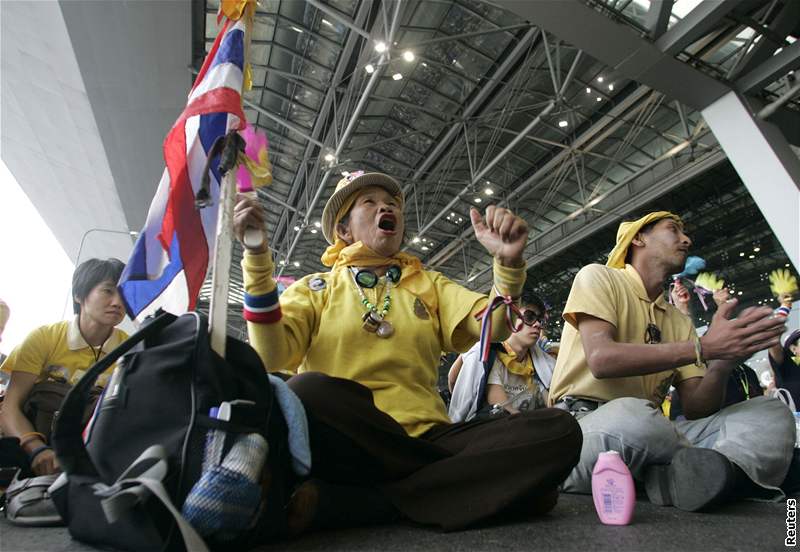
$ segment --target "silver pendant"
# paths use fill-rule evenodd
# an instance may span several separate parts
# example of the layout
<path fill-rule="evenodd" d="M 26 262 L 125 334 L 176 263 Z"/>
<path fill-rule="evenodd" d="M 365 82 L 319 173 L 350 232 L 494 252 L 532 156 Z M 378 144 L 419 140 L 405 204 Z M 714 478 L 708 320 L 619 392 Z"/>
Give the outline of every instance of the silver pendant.
<path fill-rule="evenodd" d="M 366 332 L 374 333 L 378 331 L 381 324 L 381 321 L 374 312 L 369 311 L 364 314 L 362 318 L 362 327 Z"/>
<path fill-rule="evenodd" d="M 380 323 L 378 328 L 376 332 L 377 335 L 382 338 L 387 338 L 394 334 L 394 329 L 391 323 L 383 319 Z"/>

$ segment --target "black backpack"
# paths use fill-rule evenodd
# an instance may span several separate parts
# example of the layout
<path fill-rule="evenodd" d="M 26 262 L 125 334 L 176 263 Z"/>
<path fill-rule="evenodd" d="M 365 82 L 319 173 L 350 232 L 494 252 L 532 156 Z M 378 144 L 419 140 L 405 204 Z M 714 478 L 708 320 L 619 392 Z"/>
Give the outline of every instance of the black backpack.
<path fill-rule="evenodd" d="M 178 317 L 164 312 L 145 322 L 140 330 L 91 368 L 72 389 L 63 402 L 51 441 L 64 474 L 51 488 L 52 499 L 74 538 L 92 544 L 128 550 L 203 548 L 204 544 L 179 513 L 192 486 L 200 478 L 207 431 L 218 428 L 231 433 L 259 433 L 267 439 L 269 450 L 267 464 L 274 475 L 284 472 L 289 464 L 286 426 L 260 358 L 249 345 L 228 337 L 225 360 L 210 349 L 207 318 L 193 311 Z M 286 495 L 273 476 L 269 502 L 256 516 L 258 529 L 222 543 L 208 537 L 205 545 L 241 548 L 264 541 L 282 530 L 280 526 L 263 527 L 265 519 L 278 519 Z M 119 359 L 117 365 L 86 429 L 84 442 L 82 419 L 85 405 L 97 377 Z M 210 416 L 210 410 L 224 401 L 245 401 L 228 423 Z"/>

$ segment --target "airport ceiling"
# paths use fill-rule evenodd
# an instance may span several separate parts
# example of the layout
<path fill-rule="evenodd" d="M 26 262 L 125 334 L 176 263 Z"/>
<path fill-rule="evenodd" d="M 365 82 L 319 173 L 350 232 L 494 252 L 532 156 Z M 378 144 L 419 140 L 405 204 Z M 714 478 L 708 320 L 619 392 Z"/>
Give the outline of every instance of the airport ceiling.
<path fill-rule="evenodd" d="M 526 251 L 530 277 L 558 310 L 568 291 L 572 276 L 582 264 L 599 260 L 611 249 L 617 221 L 645 208 L 667 206 L 685 215 L 699 252 L 743 292 L 742 299 L 754 304 L 769 297 L 763 273 L 789 262 L 698 110 L 732 88 L 744 93 L 756 112 L 772 103 L 770 121 L 780 127 L 791 144 L 800 144 L 800 111 L 793 72 L 800 63 L 800 2 L 793 0 L 738 0 L 724 3 L 683 0 L 561 0 L 576 20 L 537 25 L 537 10 L 551 2 L 403 0 L 259 0 L 250 52 L 254 88 L 245 94 L 245 112 L 269 137 L 274 183 L 258 193 L 269 214 L 268 229 L 278 268 L 285 277 L 325 270 L 319 258 L 327 244 L 317 226 L 324 205 L 344 171 L 383 171 L 400 181 L 406 196 L 406 248 L 428 266 L 473 289 L 486 290 L 491 280 L 491 260 L 473 238 L 467 210 L 492 204 L 508 206 L 528 221 L 532 235 Z M 560 37 L 581 26 L 591 28 L 597 18 L 622 24 L 627 33 L 659 47 L 673 71 L 635 81 L 598 61 L 614 37 L 597 34 L 591 47 L 581 51 Z M 193 9 L 193 52 L 196 69 L 216 36 L 218 0 L 208 0 Z M 240 251 L 235 253 L 231 302 L 241 304 Z"/>

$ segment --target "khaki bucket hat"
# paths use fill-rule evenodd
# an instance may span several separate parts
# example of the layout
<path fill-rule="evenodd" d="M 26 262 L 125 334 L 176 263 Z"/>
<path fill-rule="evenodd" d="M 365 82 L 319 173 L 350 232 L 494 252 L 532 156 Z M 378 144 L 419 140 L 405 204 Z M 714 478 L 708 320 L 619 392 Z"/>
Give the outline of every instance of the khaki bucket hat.
<path fill-rule="evenodd" d="M 330 244 L 334 243 L 335 218 L 349 197 L 361 189 L 372 186 L 377 186 L 381 187 L 394 196 L 400 197 L 402 202 L 403 196 L 401 188 L 397 181 L 388 175 L 381 173 L 366 173 L 362 171 L 357 171 L 348 174 L 337 183 L 335 191 L 324 207 L 321 224 L 323 235 Z"/>

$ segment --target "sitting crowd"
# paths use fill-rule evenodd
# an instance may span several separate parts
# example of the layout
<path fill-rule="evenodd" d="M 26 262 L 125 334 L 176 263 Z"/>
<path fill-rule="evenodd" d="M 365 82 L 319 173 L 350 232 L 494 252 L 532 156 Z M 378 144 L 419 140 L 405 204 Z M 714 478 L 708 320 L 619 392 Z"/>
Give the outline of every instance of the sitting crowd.
<path fill-rule="evenodd" d="M 607 264 L 588 264 L 577 273 L 563 311 L 565 325 L 559 346 L 546 341 L 549 308 L 528 283 L 523 253 L 529 236 L 526 222 L 506 209 L 495 206 L 469 212 L 477 241 L 493 259 L 493 285 L 488 295 L 476 293 L 425 267 L 418 258 L 400 250 L 405 237 L 404 198 L 398 182 L 385 174 L 356 172 L 342 179 L 325 206 L 320 227 L 329 244 L 321 260 L 330 270 L 305 276 L 278 295 L 268 241 L 243 249 L 244 311 L 250 342 L 268 372 L 281 373 L 306 410 L 311 446 L 311 472 L 301 479 L 289 471 L 269 474 L 266 495 L 287 496 L 279 522 L 291 536 L 322 528 L 379 523 L 401 518 L 451 531 L 504 516 L 542 515 L 555 507 L 559 492 L 591 493 L 591 473 L 600 452 L 617 451 L 652 502 L 691 511 L 704 510 L 741 497 L 783 498 L 781 486 L 790 470 L 795 441 L 794 417 L 782 402 L 755 391 L 732 401 L 728 387 L 751 355 L 767 349 L 777 377 L 796 383 L 797 330 L 781 344 L 788 308 L 776 314 L 768 307 L 737 308 L 737 300 L 722 296 L 708 330 L 699 336 L 689 316 L 667 300 L 664 286 L 683 268 L 691 243 L 678 216 L 661 210 L 621 224 Z M 82 262 L 73 278 L 75 319 L 36 329 L 1 365 L 11 377 L 0 413 L 0 430 L 22 448 L 32 476 L 58 472 L 58 459 L 48 443 L 52 416 L 36 417 L 36 396 L 45 383 L 67 386 L 127 337 L 117 328 L 125 312 L 115 285 L 123 267 L 118 260 Z M 266 212 L 257 200 L 240 195 L 234 211 L 234 231 L 241 242 L 246 230 L 257 228 L 266 236 Z M 450 371 L 451 401 L 448 410 L 437 389 L 437 369 L 442 351 L 462 353 Z M 659 409 L 671 386 L 679 393 L 683 416 L 672 420 Z"/>

